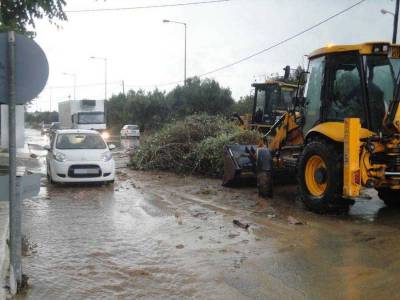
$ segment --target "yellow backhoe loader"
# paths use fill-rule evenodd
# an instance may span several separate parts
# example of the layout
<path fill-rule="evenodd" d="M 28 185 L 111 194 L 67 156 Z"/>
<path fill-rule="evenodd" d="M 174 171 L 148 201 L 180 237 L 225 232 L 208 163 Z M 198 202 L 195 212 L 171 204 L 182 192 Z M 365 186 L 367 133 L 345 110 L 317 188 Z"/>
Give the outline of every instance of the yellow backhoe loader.
<path fill-rule="evenodd" d="M 400 205 L 400 82 L 399 78 L 400 58 L 400 46 L 381 42 L 354 45 L 332 46 L 319 49 L 309 55 L 308 77 L 304 97 L 298 98 L 294 101 L 302 107 L 301 121 L 294 113 L 288 112 L 281 119 L 280 124 L 276 124 L 275 133 L 269 140 L 267 133 L 263 146 L 249 149 L 249 157 L 252 156 L 253 171 L 257 173 L 258 189 L 261 196 L 272 196 L 272 181 L 275 177 L 276 172 L 283 168 L 296 168 L 300 196 L 306 207 L 316 212 L 321 213 L 347 209 L 360 194 L 362 188 L 375 188 L 383 201 L 389 206 Z M 225 160 L 229 174 L 229 159 L 235 163 L 239 160 L 233 155 L 226 155 Z"/>
<path fill-rule="evenodd" d="M 243 128 L 250 130 L 257 130 L 265 134 L 275 123 L 292 105 L 292 100 L 296 93 L 298 85 L 288 83 L 283 80 L 268 80 L 262 83 L 256 83 L 252 84 L 254 91 L 254 98 L 252 110 L 252 113 L 241 116 L 237 114 L 234 115 L 238 120 Z"/>

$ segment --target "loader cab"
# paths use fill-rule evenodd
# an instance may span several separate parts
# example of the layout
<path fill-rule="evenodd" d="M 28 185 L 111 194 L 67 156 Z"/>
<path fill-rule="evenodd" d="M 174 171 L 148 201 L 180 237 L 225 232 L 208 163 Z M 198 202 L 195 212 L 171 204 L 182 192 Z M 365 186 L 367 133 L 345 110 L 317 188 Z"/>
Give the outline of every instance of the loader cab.
<path fill-rule="evenodd" d="M 255 89 L 253 110 L 252 115 L 252 123 L 269 126 L 274 124 L 279 117 L 292 105 L 292 100 L 296 93 L 297 87 L 296 85 L 288 84 L 283 82 L 270 80 L 264 83 L 256 83 L 252 85 Z"/>
<path fill-rule="evenodd" d="M 400 61 L 400 48 L 386 43 L 367 43 L 367 44 L 344 46 L 331 46 L 314 51 L 309 57 L 308 78 L 305 90 L 305 101 L 304 112 L 305 120 L 303 131 L 305 135 L 319 124 L 330 122 L 338 122 L 343 123 L 344 119 L 352 117 L 360 118 L 362 127 L 376 133 L 383 132 L 383 119 L 393 98 L 397 75 L 399 71 Z"/>

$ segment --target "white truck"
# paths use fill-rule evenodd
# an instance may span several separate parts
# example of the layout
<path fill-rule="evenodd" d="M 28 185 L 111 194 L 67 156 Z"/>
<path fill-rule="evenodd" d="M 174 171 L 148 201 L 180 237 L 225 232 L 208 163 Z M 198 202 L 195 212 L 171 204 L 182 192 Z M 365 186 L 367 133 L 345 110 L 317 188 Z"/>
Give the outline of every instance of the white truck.
<path fill-rule="evenodd" d="M 105 100 L 70 100 L 68 101 L 60 102 L 58 105 L 59 118 L 60 124 L 60 129 L 91 129 L 103 132 L 106 128 L 105 107 Z"/>

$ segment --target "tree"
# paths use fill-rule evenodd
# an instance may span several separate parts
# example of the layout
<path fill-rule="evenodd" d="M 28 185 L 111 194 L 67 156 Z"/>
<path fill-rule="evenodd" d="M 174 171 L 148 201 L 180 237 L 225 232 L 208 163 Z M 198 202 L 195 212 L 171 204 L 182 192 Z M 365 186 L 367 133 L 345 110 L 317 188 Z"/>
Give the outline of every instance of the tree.
<path fill-rule="evenodd" d="M 182 86 L 178 86 L 167 95 L 167 101 L 173 114 L 180 118 L 186 116 L 197 113 L 206 113 L 212 115 L 224 114 L 229 113 L 234 102 L 229 88 L 222 88 L 217 81 L 210 79 L 201 80 L 197 77 L 188 79 L 186 85 Z"/>
<path fill-rule="evenodd" d="M 108 125 L 118 131 L 124 124 L 138 124 L 141 130 L 153 129 L 158 128 L 164 123 L 171 118 L 170 111 L 165 99 L 165 93 L 155 89 L 154 91 L 145 93 L 143 90 L 136 91 L 130 90 L 126 96 L 122 94 L 114 95 L 107 103 L 107 119 Z"/>
<path fill-rule="evenodd" d="M 0 31 L 4 31 L 13 30 L 30 35 L 35 34 L 28 30 L 28 25 L 35 29 L 35 19 L 40 19 L 47 17 L 52 23 L 54 19 L 67 20 L 67 17 L 62 8 L 66 5 L 66 0 L 0 0 Z"/>
<path fill-rule="evenodd" d="M 252 114 L 253 107 L 254 101 L 254 97 L 250 95 L 246 95 L 248 96 L 241 97 L 237 103 L 236 101 L 232 107 L 232 111 L 233 113 L 237 113 L 240 115 L 248 114 Z"/>

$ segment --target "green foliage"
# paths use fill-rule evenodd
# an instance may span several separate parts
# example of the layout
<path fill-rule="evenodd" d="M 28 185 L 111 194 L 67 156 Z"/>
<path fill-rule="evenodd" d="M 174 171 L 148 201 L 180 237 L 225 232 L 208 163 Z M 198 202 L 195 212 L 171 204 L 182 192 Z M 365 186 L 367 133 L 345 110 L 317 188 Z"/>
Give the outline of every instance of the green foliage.
<path fill-rule="evenodd" d="M 237 113 L 240 115 L 248 114 L 252 114 L 254 100 L 253 96 L 249 95 L 240 98 L 239 101 L 235 102 L 233 106 L 232 107 L 232 112 Z"/>
<path fill-rule="evenodd" d="M 58 112 L 55 111 L 51 112 L 47 111 L 45 112 L 35 112 L 31 113 L 27 112 L 25 114 L 25 122 L 34 128 L 40 128 L 40 125 L 43 123 L 49 124 L 53 122 L 57 122 L 58 120 Z"/>
<path fill-rule="evenodd" d="M 107 117 L 108 125 L 117 131 L 125 124 L 136 124 L 140 126 L 141 130 L 148 130 L 159 129 L 165 123 L 184 118 L 185 116 L 197 113 L 207 113 L 211 115 L 224 114 L 228 114 L 234 102 L 229 89 L 223 88 L 214 80 L 206 79 L 202 81 L 197 78 L 189 79 L 186 86 L 178 86 L 169 93 L 162 92 L 157 89 L 147 93 L 142 90 L 136 91 L 129 91 L 127 95 L 120 94 L 112 97 L 107 103 Z"/>
<path fill-rule="evenodd" d="M 41 19 L 46 17 L 51 21 L 54 19 L 67 20 L 66 14 L 64 13 L 63 8 L 66 4 L 66 0 L 0 0 L 0 31 L 14 30 L 23 33 L 32 35 L 33 33 L 27 30 L 28 25 L 35 29 L 35 19 Z"/>
<path fill-rule="evenodd" d="M 220 87 L 219 83 L 214 80 L 209 79 L 201 80 L 197 77 L 195 77 L 187 80 L 187 84 L 183 86 L 178 86 L 167 95 L 167 100 L 170 107 L 176 117 L 182 117 L 197 113 L 206 113 L 212 115 L 228 113 L 234 102 L 229 89 Z"/>
<path fill-rule="evenodd" d="M 168 170 L 180 173 L 194 173 L 212 176 L 221 176 L 223 169 L 223 148 L 226 144 L 237 143 L 256 144 L 260 138 L 260 133 L 253 131 L 247 131 L 243 130 L 221 116 L 212 116 L 205 114 L 188 116 L 183 120 L 165 126 L 159 131 L 153 134 L 146 136 L 141 142 L 139 149 L 134 152 L 131 157 L 131 164 L 133 168 L 147 170 L 151 169 Z"/>

